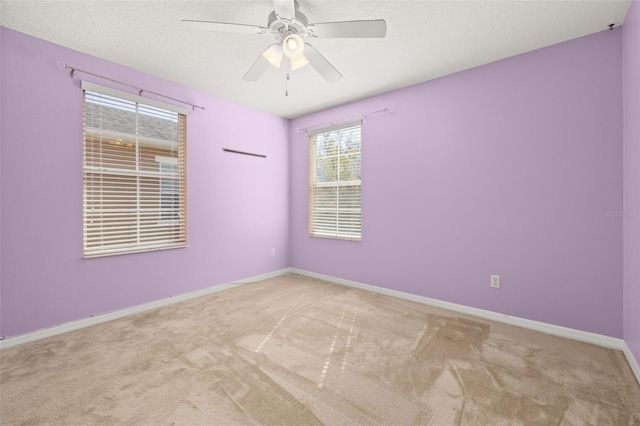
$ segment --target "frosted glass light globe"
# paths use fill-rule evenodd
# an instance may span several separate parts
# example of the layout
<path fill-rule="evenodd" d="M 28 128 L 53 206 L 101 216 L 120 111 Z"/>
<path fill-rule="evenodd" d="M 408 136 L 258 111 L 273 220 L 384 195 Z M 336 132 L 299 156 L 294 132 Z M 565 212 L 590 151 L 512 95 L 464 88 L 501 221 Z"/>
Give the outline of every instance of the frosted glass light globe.
<path fill-rule="evenodd" d="M 283 50 L 285 55 L 290 58 L 296 58 L 303 54 L 304 48 L 304 41 L 299 35 L 295 34 L 291 34 L 285 38 L 283 42 Z"/>

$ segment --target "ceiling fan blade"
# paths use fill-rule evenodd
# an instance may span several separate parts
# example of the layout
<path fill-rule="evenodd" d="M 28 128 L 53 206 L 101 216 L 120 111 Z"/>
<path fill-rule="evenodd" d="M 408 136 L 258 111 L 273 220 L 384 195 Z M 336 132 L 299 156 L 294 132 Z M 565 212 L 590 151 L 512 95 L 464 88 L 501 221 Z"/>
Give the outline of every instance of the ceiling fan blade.
<path fill-rule="evenodd" d="M 295 4 L 294 0 L 273 0 L 276 15 L 280 18 L 288 20 L 291 20 L 295 18 Z"/>
<path fill-rule="evenodd" d="M 267 28 L 258 26 L 241 24 L 204 21 L 191 20 L 182 20 L 181 23 L 183 27 L 191 30 L 204 31 L 232 32 L 235 33 L 260 34 L 264 34 L 268 32 Z"/>
<path fill-rule="evenodd" d="M 244 76 L 243 80 L 247 81 L 252 82 L 258 81 L 261 76 L 269 66 L 270 62 L 265 58 L 264 54 L 260 54 L 260 55 L 251 67 Z"/>
<path fill-rule="evenodd" d="M 311 24 L 307 26 L 307 30 L 312 37 L 325 38 L 383 38 L 386 36 L 387 26 L 385 20 L 380 19 L 378 20 L 370 20 L 348 21 L 320 23 Z"/>
<path fill-rule="evenodd" d="M 335 82 L 343 77 L 320 53 L 308 43 L 305 43 L 304 55 L 307 59 L 312 67 L 328 82 L 331 83 Z"/>

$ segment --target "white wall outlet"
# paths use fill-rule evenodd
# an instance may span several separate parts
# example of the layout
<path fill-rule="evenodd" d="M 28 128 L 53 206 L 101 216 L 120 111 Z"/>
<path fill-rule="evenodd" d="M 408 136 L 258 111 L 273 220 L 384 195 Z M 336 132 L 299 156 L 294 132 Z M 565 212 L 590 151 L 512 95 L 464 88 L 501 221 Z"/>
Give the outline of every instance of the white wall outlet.
<path fill-rule="evenodd" d="M 271 257 L 275 257 L 276 253 L 275 252 L 275 248 L 271 248 Z"/>
<path fill-rule="evenodd" d="M 500 276 L 496 275 L 491 275 L 491 288 L 500 288 L 501 284 L 500 283 Z"/>

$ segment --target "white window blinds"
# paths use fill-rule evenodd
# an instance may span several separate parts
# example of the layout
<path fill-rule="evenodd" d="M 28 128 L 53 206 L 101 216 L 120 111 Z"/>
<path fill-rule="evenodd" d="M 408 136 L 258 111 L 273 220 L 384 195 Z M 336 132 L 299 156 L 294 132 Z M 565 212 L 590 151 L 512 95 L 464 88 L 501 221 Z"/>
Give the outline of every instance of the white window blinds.
<path fill-rule="evenodd" d="M 310 136 L 310 173 L 309 198 L 310 204 L 309 233 L 313 236 L 357 240 L 361 240 L 361 124 L 357 122 L 348 124 L 340 128 L 333 128 L 319 132 Z"/>
<path fill-rule="evenodd" d="M 186 115 L 172 110 L 159 107 L 157 102 L 150 101 L 154 106 L 142 102 L 147 100 L 128 94 L 117 97 L 117 92 L 107 89 L 100 93 L 99 86 L 91 85 L 89 91 L 83 83 L 84 93 L 83 206 L 84 256 L 89 257 L 180 247 L 186 245 Z"/>

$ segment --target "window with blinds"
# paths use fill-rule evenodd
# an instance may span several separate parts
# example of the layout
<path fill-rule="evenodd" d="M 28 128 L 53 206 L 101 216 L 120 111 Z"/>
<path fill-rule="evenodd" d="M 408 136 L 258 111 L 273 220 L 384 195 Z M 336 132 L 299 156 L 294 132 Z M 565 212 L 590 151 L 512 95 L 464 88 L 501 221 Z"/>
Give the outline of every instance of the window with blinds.
<path fill-rule="evenodd" d="M 186 246 L 186 115 L 176 107 L 163 105 L 154 101 L 83 82 L 84 94 L 83 203 L 84 257 L 91 257 L 181 247 Z"/>
<path fill-rule="evenodd" d="M 326 129 L 310 135 L 310 169 L 309 200 L 310 204 L 309 213 L 309 232 L 311 236 L 356 240 L 361 240 L 361 122 L 345 124 L 341 127 Z"/>

